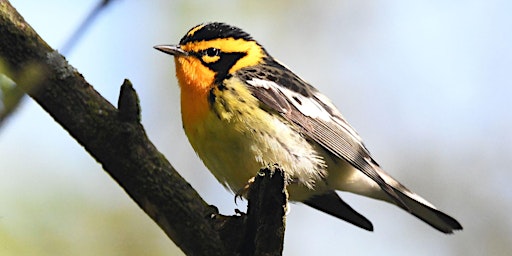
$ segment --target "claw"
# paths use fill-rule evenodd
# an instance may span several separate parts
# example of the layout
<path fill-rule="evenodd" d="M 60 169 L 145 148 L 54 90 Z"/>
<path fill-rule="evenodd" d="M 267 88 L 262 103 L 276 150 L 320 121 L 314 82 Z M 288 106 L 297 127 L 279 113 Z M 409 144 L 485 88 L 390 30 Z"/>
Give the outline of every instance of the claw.
<path fill-rule="evenodd" d="M 236 205 L 237 203 L 237 198 L 241 198 L 239 199 L 243 201 L 243 199 L 247 194 L 251 185 L 254 183 L 255 178 L 253 177 L 251 178 L 250 178 L 244 186 L 245 187 L 243 187 L 235 193 L 234 201 Z"/>
<path fill-rule="evenodd" d="M 241 201 L 243 201 L 243 197 L 241 193 L 240 195 L 238 192 L 235 194 L 234 201 L 237 206 L 237 198 L 240 198 Z"/>

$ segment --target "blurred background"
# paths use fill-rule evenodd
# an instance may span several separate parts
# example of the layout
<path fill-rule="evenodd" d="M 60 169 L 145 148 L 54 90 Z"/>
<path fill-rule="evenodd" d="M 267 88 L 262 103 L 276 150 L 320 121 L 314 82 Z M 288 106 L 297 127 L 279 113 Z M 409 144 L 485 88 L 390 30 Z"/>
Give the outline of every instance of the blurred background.
<path fill-rule="evenodd" d="M 376 231 L 368 232 L 300 204 L 292 205 L 287 221 L 284 255 L 508 255 L 512 250 L 512 185 L 512 120 L 510 99 L 512 95 L 512 2 L 503 0 L 477 1 L 367 1 L 228 1 L 150 1 L 116 0 L 102 12 L 66 57 L 105 98 L 116 105 L 119 88 L 124 78 L 131 79 L 140 97 L 142 108 L 142 121 L 151 139 L 176 168 L 209 203 L 218 206 L 222 214 L 233 214 L 236 207 L 245 211 L 245 204 L 234 205 L 233 198 L 205 168 L 192 150 L 182 130 L 179 112 L 179 90 L 176 82 L 172 58 L 153 49 L 154 45 L 178 42 L 189 28 L 205 21 L 223 21 L 240 27 L 252 34 L 270 53 L 331 98 L 364 139 L 366 144 L 381 166 L 403 183 L 461 222 L 465 229 L 453 235 L 441 234 L 395 206 L 342 192 L 344 199 L 373 222 Z M 31 99 L 26 97 L 18 109 L 0 128 L 0 255 L 179 255 L 183 254 L 108 175 L 95 160 Z M 64 1 L 34 1 L 12 0 L 12 4 L 51 46 L 59 50 L 99 0 Z"/>

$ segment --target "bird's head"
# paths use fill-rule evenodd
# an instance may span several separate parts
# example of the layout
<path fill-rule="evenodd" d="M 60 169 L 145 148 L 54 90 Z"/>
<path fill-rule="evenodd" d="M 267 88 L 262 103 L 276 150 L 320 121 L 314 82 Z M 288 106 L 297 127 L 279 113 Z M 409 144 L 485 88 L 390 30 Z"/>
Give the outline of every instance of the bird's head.
<path fill-rule="evenodd" d="M 242 68 L 253 66 L 262 63 L 268 55 L 262 46 L 257 43 L 250 35 L 239 28 L 222 23 L 214 22 L 197 25 L 189 30 L 177 45 L 161 45 L 155 46 L 156 49 L 175 57 L 176 67 L 176 72 L 181 85 L 187 85 L 202 88 L 206 88 L 227 78 Z"/>

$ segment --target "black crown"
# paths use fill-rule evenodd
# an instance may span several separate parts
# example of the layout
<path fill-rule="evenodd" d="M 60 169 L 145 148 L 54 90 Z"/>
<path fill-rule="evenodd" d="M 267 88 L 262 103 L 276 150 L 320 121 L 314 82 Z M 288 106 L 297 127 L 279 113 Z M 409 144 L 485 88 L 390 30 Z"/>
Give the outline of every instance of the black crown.
<path fill-rule="evenodd" d="M 192 35 L 185 35 L 180 41 L 180 46 L 190 42 L 207 41 L 214 39 L 223 38 L 243 39 L 249 41 L 253 41 L 252 37 L 247 33 L 241 29 L 237 27 L 229 25 L 225 23 L 217 22 L 210 22 L 212 23 L 201 24 L 205 26 L 194 32 Z M 197 27 L 192 28 L 189 32 Z"/>

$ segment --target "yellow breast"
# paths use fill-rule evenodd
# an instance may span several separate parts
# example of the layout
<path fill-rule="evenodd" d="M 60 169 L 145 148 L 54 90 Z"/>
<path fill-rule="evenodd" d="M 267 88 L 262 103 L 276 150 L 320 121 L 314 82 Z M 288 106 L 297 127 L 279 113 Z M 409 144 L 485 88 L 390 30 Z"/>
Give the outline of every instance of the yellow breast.
<path fill-rule="evenodd" d="M 224 88 L 213 87 L 207 96 L 214 100 L 210 103 L 205 99 L 207 110 L 202 118 L 197 118 L 202 111 L 182 112 L 184 121 L 190 121 L 191 116 L 184 116 L 194 114 L 195 121 L 184 124 L 184 128 L 191 145 L 207 167 L 220 182 L 235 192 L 244 187 L 249 179 L 255 176 L 262 167 L 269 164 L 278 164 L 285 169 L 287 181 L 298 181 L 301 192 L 312 191 L 313 184 L 321 179 L 325 174 L 325 165 L 323 159 L 318 154 L 317 149 L 298 133 L 293 126 L 287 122 L 277 113 L 272 113 L 260 107 L 257 99 L 251 95 L 246 84 L 236 78 L 230 78 L 223 84 Z M 297 190 L 290 198 L 295 201 L 298 195 Z"/>

